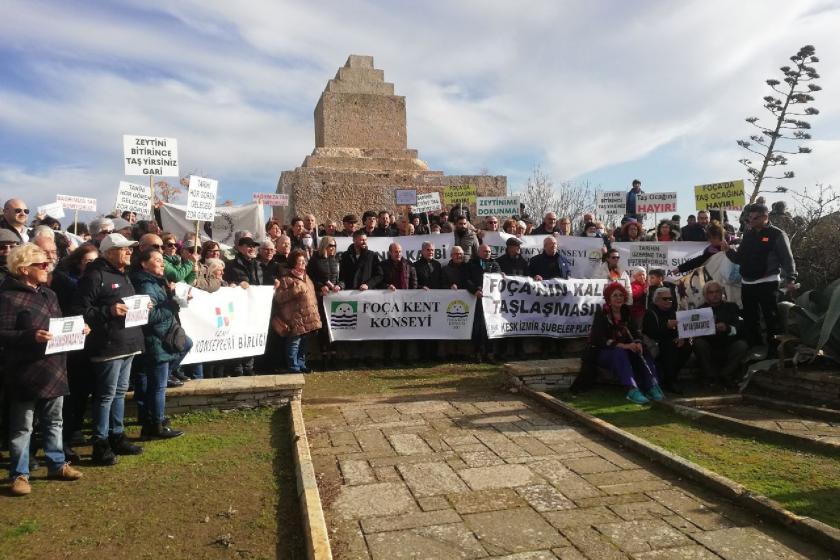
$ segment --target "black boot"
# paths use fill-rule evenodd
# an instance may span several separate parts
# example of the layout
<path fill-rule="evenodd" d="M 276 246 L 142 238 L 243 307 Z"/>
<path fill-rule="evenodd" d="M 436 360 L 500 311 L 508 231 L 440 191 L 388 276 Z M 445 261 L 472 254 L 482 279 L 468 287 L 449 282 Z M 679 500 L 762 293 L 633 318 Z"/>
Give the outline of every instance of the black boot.
<path fill-rule="evenodd" d="M 108 440 L 95 440 L 93 446 L 92 459 L 95 464 L 106 466 L 116 465 L 117 461 L 117 458 L 111 448 Z"/>
<path fill-rule="evenodd" d="M 142 453 L 142 447 L 132 444 L 126 439 L 124 433 L 109 436 L 109 440 L 112 451 L 117 455 L 138 455 Z"/>
<path fill-rule="evenodd" d="M 150 437 L 158 439 L 170 439 L 178 437 L 184 434 L 183 431 L 174 429 L 167 425 L 163 425 L 161 422 L 157 424 L 151 424 L 147 427 L 150 434 Z"/>

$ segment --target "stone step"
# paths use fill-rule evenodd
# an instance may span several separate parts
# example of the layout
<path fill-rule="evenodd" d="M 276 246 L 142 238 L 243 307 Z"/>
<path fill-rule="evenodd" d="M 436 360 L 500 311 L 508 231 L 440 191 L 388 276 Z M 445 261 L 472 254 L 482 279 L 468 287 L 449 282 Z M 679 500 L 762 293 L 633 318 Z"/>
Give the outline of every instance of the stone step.
<path fill-rule="evenodd" d="M 394 84 L 380 81 L 376 82 L 350 81 L 331 79 L 327 85 L 325 91 L 331 93 L 369 94 L 373 95 L 390 96 L 394 96 Z"/>
<path fill-rule="evenodd" d="M 576 375 L 580 372 L 581 362 L 580 358 L 566 358 L 562 359 L 534 360 L 518 362 L 512 362 L 504 364 L 505 371 L 509 375 L 514 375 L 520 377 L 555 375 Z"/>

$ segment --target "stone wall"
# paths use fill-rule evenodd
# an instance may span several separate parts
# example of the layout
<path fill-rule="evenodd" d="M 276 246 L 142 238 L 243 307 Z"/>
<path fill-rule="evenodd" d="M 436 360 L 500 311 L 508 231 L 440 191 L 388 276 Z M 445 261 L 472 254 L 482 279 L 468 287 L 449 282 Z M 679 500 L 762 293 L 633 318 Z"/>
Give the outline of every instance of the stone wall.
<path fill-rule="evenodd" d="M 811 405 L 833 408 L 840 408 L 840 372 L 834 371 L 814 371 L 783 369 L 756 373 L 748 386 L 748 391 L 754 391 L 779 397 L 788 400 L 796 401 Z"/>

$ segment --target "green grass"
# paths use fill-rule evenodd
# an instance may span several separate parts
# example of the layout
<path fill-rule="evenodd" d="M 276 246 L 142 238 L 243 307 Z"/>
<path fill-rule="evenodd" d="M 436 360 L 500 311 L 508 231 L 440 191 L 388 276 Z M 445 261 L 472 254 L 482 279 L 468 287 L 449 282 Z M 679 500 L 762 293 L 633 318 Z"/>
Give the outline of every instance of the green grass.
<path fill-rule="evenodd" d="M 774 499 L 793 512 L 809 516 L 836 527 L 840 527 L 840 455 L 833 453 L 819 454 L 754 440 L 720 430 L 696 426 L 687 419 L 667 411 L 635 405 L 625 400 L 623 391 L 603 387 L 566 401 L 575 407 L 649 441 L 743 485 L 750 490 Z M 559 395 L 565 400 L 568 395 Z"/>

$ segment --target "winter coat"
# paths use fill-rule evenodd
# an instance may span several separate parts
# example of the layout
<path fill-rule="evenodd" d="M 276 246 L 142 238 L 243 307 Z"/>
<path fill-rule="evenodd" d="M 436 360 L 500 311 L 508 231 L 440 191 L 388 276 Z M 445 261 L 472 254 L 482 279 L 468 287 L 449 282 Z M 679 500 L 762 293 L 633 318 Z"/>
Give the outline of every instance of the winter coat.
<path fill-rule="evenodd" d="M 463 286 L 470 291 L 471 294 L 483 288 L 483 277 L 485 273 L 501 273 L 501 270 L 497 262 L 493 259 L 486 259 L 475 258 L 468 263 L 468 276 L 469 280 L 467 286 Z"/>
<path fill-rule="evenodd" d="M 55 293 L 58 299 L 59 305 L 65 315 L 69 315 L 72 304 L 77 295 L 80 279 L 79 275 L 71 271 L 60 269 L 56 269 L 53 273 L 52 280 L 50 287 Z"/>
<path fill-rule="evenodd" d="M 279 285 L 275 292 L 272 325 L 280 324 L 288 328 L 288 332 L 282 336 L 301 336 L 307 333 L 320 329 L 322 325 L 318 308 L 318 302 L 314 285 L 311 279 L 305 273 L 302 277 L 297 275 L 293 270 L 279 279 Z"/>
<path fill-rule="evenodd" d="M 707 236 L 705 228 L 701 225 L 697 223 L 683 226 L 680 231 L 680 236 L 682 241 L 707 241 Z"/>
<path fill-rule="evenodd" d="M 531 277 L 539 276 L 545 279 L 559 278 L 566 279 L 570 278 L 571 274 L 571 264 L 565 257 L 558 252 L 554 256 L 550 256 L 543 252 L 532 257 L 529 262 L 528 273 Z"/>
<path fill-rule="evenodd" d="M 645 293 L 647 286 L 646 282 L 631 282 L 631 293 L 632 297 L 631 316 L 636 320 L 642 319 L 645 316 L 647 299 Z"/>
<path fill-rule="evenodd" d="M 529 266 L 529 261 L 520 254 L 512 257 L 506 253 L 496 259 L 502 273 L 511 276 L 528 276 Z"/>
<path fill-rule="evenodd" d="M 36 330 L 48 330 L 50 318 L 59 318 L 63 316 L 55 293 L 44 285 L 34 289 L 11 275 L 5 279 L 0 292 L 0 345 L 3 349 L 3 356 L 6 384 L 10 397 L 20 401 L 55 398 L 69 394 L 66 364 L 66 353 L 58 353 L 45 356 L 46 343 L 36 343 L 35 336 Z"/>
<path fill-rule="evenodd" d="M 714 346 L 725 346 L 734 341 L 743 338 L 745 334 L 744 329 L 744 323 L 741 310 L 736 303 L 723 301 L 717 306 L 712 308 L 715 323 L 724 322 L 728 327 L 726 331 L 702 337 L 710 342 Z M 699 307 L 711 307 L 709 304 L 705 303 Z"/>
<path fill-rule="evenodd" d="M 561 233 L 559 226 L 555 226 L 549 230 L 543 222 L 536 228 L 532 231 L 531 235 L 550 235 L 556 233 Z"/>
<path fill-rule="evenodd" d="M 654 304 L 646 312 L 643 319 L 642 327 L 642 331 L 644 335 L 652 340 L 657 342 L 661 345 L 672 341 L 678 338 L 678 330 L 675 328 L 669 328 L 667 324 L 668 320 L 676 320 L 676 311 L 670 308 L 664 311 Z"/>
<path fill-rule="evenodd" d="M 797 274 L 794 260 L 787 235 L 780 229 L 770 224 L 758 231 L 750 229 L 745 232 L 737 251 L 731 249 L 727 251 L 727 255 L 732 262 L 740 265 L 740 272 L 744 281 L 755 281 L 770 276 L 779 275 L 787 281 L 792 282 L 796 280 Z"/>
<path fill-rule="evenodd" d="M 234 258 L 226 263 L 224 275 L 224 281 L 237 285 L 246 282 L 251 285 L 262 285 L 263 275 L 258 259 L 248 259 L 240 253 L 237 253 Z"/>
<path fill-rule="evenodd" d="M 171 282 L 184 282 L 190 284 L 194 282 L 196 276 L 192 262 L 181 258 L 179 255 L 164 255 L 164 274 L 166 279 Z"/>
<path fill-rule="evenodd" d="M 440 289 L 449 287 L 444 285 L 444 280 L 441 263 L 435 259 L 428 260 L 422 257 L 413 263 L 416 272 L 418 288 Z"/>
<path fill-rule="evenodd" d="M 389 258 L 382 262 L 381 266 L 383 273 L 383 279 L 381 285 L 384 288 L 391 284 L 398 288 L 402 285 L 402 289 L 417 289 L 418 285 L 417 277 L 417 273 L 415 269 L 408 260 L 403 257 L 399 260 L 402 264 L 401 277 L 398 277 L 398 269 L 397 264 L 393 260 Z"/>
<path fill-rule="evenodd" d="M 468 227 L 467 229 L 461 232 L 456 229 L 454 231 L 454 245 L 459 246 L 464 250 L 465 256 L 465 260 L 469 261 L 473 256 L 477 256 L 479 246 L 476 233 Z"/>
<path fill-rule="evenodd" d="M 4 217 L 0 217 L 0 228 L 9 230 L 15 234 L 19 239 L 21 244 L 27 242 L 27 240 L 24 240 L 20 232 L 12 225 L 8 223 Z M 28 229 L 24 230 L 27 232 L 29 240 L 31 240 L 31 231 Z"/>
<path fill-rule="evenodd" d="M 269 285 L 273 286 L 276 280 L 287 273 L 290 269 L 288 263 L 288 255 L 284 255 L 277 253 L 267 265 L 263 269 L 263 285 Z"/>
<path fill-rule="evenodd" d="M 224 282 L 221 280 L 209 275 L 208 267 L 204 264 L 200 262 L 195 264 L 195 279 L 192 286 L 209 293 L 212 293 L 218 290 L 223 286 Z"/>
<path fill-rule="evenodd" d="M 453 261 L 451 261 L 446 265 L 442 269 L 444 283 L 443 288 L 448 289 L 453 285 L 456 285 L 458 289 L 467 289 L 470 284 L 469 277 L 469 268 L 466 262 L 458 265 Z"/>
<path fill-rule="evenodd" d="M 327 285 L 328 283 L 334 286 L 336 285 L 343 289 L 345 288 L 344 284 L 340 278 L 340 262 L 338 256 L 333 256 L 321 257 L 320 254 L 314 254 L 308 263 L 307 268 L 307 273 L 313 282 L 316 291 L 320 293 L 321 288 Z"/>
<path fill-rule="evenodd" d="M 340 272 L 339 277 L 347 289 L 358 289 L 360 285 L 365 284 L 371 289 L 376 289 L 380 287 L 383 276 L 379 255 L 367 249 L 363 250 L 360 254 L 356 254 L 355 247 L 351 246 L 348 250 L 343 253 L 340 262 Z"/>
<path fill-rule="evenodd" d="M 615 346 L 619 343 L 629 343 L 641 340 L 641 334 L 631 319 L 631 310 L 629 305 L 622 305 L 620 312 L 621 320 L 617 324 L 605 304 L 604 305 L 596 309 L 590 334 L 590 346 L 601 349 Z"/>
<path fill-rule="evenodd" d="M 176 320 L 179 309 L 172 296 L 167 290 L 167 279 L 155 276 L 144 270 L 137 270 L 130 275 L 137 294 L 144 294 L 150 296 L 153 307 L 150 311 L 148 324 L 141 327 L 145 339 L 146 351 L 143 356 L 144 363 L 155 364 L 169 362 L 177 358 L 176 354 L 169 353 L 163 347 L 163 339 Z"/>
<path fill-rule="evenodd" d="M 91 332 L 86 339 L 86 349 L 94 362 L 138 353 L 144 350 L 143 334 L 140 327 L 125 328 L 125 317 L 112 315 L 111 308 L 115 303 L 123 303 L 122 298 L 135 295 L 135 291 L 127 273 L 121 272 L 101 257 L 88 265 L 79 284 L 77 296 L 71 308 L 71 315 L 83 315 L 86 323 L 90 326 Z"/>

